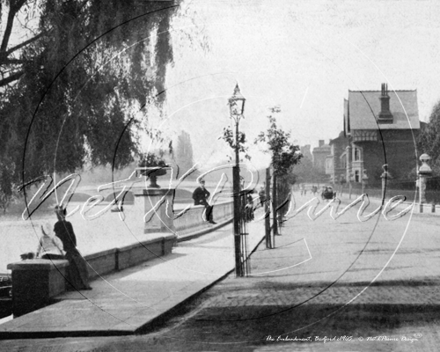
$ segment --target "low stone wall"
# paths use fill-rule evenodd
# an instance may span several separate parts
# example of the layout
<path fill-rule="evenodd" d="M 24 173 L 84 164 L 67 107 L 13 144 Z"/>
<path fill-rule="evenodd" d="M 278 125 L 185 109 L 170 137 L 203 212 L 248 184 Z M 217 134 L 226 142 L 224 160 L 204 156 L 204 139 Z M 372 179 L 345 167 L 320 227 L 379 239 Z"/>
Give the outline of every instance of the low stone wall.
<path fill-rule="evenodd" d="M 430 213 L 440 215 L 440 205 L 428 202 L 420 204 L 419 199 L 419 194 L 412 190 L 403 190 L 387 189 L 386 194 L 386 202 L 390 199 L 395 196 L 406 196 L 405 204 L 411 205 L 410 204 L 414 203 L 415 212 L 420 213 Z M 373 189 L 367 188 L 363 191 L 372 199 L 382 200 L 382 189 Z M 362 193 L 360 189 L 353 189 L 351 199 L 352 201 L 359 197 Z M 347 192 L 341 195 L 347 197 L 349 193 L 347 189 Z"/>
<path fill-rule="evenodd" d="M 386 200 L 394 196 L 400 195 L 405 196 L 408 202 L 413 202 L 414 200 L 418 201 L 419 195 L 413 190 L 407 190 L 389 189 L 389 187 L 386 191 Z M 377 198 L 382 199 L 382 189 L 366 187 L 364 190 L 364 193 L 368 194 L 369 197 L 373 198 Z M 358 197 L 362 194 L 362 190 L 358 187 L 352 189 L 352 198 Z M 348 196 L 349 192 L 348 189 L 344 189 L 343 194 L 344 196 Z M 339 189 L 334 189 L 337 191 Z"/>
<path fill-rule="evenodd" d="M 212 225 L 205 220 L 205 207 L 201 205 L 194 205 L 187 207 L 182 206 L 174 208 L 174 215 L 175 217 L 173 223 L 176 234 L 179 237 L 188 233 L 194 232 L 205 229 L 209 229 Z M 213 218 L 216 223 L 222 223 L 230 221 L 233 217 L 233 201 L 225 201 L 227 202 L 216 203 L 213 208 Z M 176 218 L 180 212 L 184 211 L 183 214 Z"/>
<path fill-rule="evenodd" d="M 118 252 L 116 266 L 117 264 L 117 270 L 122 270 L 136 265 L 142 262 L 150 260 L 162 256 L 171 252 L 172 245 L 175 241 L 176 237 L 173 235 L 167 237 L 163 237 L 159 239 L 149 240 L 118 248 Z M 165 243 L 169 242 L 167 248 L 169 248 L 169 252 L 166 252 Z M 173 239 L 170 241 L 171 237 Z"/>
<path fill-rule="evenodd" d="M 56 260 L 32 259 L 16 263 L 10 264 L 6 267 L 12 271 L 12 298 L 13 312 L 14 316 L 19 316 L 23 315 L 47 305 L 51 298 L 65 291 L 65 279 L 67 272 L 68 260 Z"/>
<path fill-rule="evenodd" d="M 67 268 L 69 264 L 67 260 L 57 260 L 29 259 L 20 262 L 9 264 L 7 268 L 12 271 L 12 287 L 13 313 L 15 317 L 25 314 L 50 304 L 52 299 L 66 290 L 65 280 L 67 273 Z M 176 241 L 176 235 L 172 234 L 164 234 L 159 237 L 122 247 L 108 250 L 84 256 L 88 264 L 89 276 L 91 280 L 106 274 L 128 268 L 149 260 L 171 253 L 172 248 Z"/>
<path fill-rule="evenodd" d="M 438 215 L 440 215 L 440 205 L 433 204 L 429 204 L 423 203 L 422 204 L 418 203 L 416 205 L 416 211 L 418 211 L 420 213 L 430 213 Z"/>
<path fill-rule="evenodd" d="M 97 277 L 116 271 L 117 271 L 117 264 L 118 248 L 113 248 L 115 249 L 111 249 L 104 251 L 95 253 L 84 256 L 85 259 L 88 264 L 88 268 L 89 278 L 92 280 Z"/>

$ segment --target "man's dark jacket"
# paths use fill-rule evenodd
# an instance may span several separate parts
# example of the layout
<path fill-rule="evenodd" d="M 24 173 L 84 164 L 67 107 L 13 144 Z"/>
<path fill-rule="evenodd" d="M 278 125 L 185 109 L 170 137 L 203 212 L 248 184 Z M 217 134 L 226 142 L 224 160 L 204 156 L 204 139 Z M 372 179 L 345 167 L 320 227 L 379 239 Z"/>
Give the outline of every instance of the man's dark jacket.
<path fill-rule="evenodd" d="M 211 193 L 201 187 L 197 187 L 194 191 L 192 197 L 194 200 L 194 205 L 203 205 L 207 206 L 209 205 L 207 199 L 209 198 L 210 194 Z"/>

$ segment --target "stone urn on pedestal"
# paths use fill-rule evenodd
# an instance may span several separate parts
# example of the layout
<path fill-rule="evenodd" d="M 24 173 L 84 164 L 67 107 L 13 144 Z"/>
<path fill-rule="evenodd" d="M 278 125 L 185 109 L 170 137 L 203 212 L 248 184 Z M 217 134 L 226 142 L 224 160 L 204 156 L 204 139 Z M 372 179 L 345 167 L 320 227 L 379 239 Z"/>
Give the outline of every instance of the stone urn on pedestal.
<path fill-rule="evenodd" d="M 145 187 L 140 194 L 135 195 L 144 198 L 144 233 L 165 232 L 172 232 L 174 228 L 173 225 L 173 216 L 172 203 L 174 196 L 174 189 L 168 188 L 161 188 L 156 179 L 161 176 L 165 176 L 171 168 L 162 160 L 157 157 L 156 155 L 149 153 L 144 160 L 139 163 L 139 167 L 136 169 L 138 174 L 145 177 Z"/>
<path fill-rule="evenodd" d="M 157 179 L 158 177 L 166 175 L 168 170 L 171 168 L 167 167 L 145 167 L 143 168 L 138 168 L 140 171 L 141 175 L 142 175 L 148 178 L 150 183 L 148 184 L 147 188 L 162 188 L 157 183 Z"/>

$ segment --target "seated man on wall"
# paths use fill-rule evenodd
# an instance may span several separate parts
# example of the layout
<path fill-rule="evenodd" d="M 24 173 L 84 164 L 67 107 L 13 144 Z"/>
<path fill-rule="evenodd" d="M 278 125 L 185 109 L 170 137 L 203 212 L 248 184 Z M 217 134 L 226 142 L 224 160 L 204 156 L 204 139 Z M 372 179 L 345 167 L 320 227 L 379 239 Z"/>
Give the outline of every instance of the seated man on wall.
<path fill-rule="evenodd" d="M 204 179 L 199 181 L 200 186 L 195 189 L 193 193 L 192 197 L 194 200 L 194 205 L 204 205 L 206 210 L 206 217 L 207 221 L 213 224 L 217 224 L 213 221 L 213 206 L 209 205 L 208 201 L 206 200 L 210 197 L 210 193 L 205 187 L 205 183 Z"/>

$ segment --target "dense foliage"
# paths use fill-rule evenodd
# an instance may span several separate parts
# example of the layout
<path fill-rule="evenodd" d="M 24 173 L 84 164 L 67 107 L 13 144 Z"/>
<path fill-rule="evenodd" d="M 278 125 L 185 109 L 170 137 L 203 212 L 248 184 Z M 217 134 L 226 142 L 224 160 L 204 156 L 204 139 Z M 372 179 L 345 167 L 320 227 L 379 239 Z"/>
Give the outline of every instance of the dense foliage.
<path fill-rule="evenodd" d="M 433 108 L 430 117 L 429 122 L 426 127 L 422 128 L 421 132 L 418 139 L 418 151 L 419 157 L 422 153 L 426 153 L 432 158 L 430 163 L 436 175 L 440 175 L 440 100 Z"/>
<path fill-rule="evenodd" d="M 0 200 L 7 203 L 14 191 L 14 187 L 46 174 L 72 172 L 86 165 L 111 165 L 114 169 L 130 164 L 138 151 L 138 129 L 148 122 L 148 107 L 153 105 L 160 110 L 165 98 L 165 78 L 167 65 L 173 61 L 173 54 L 170 33 L 170 23 L 176 12 L 177 5 L 171 1 L 161 2 L 137 0 L 69 0 L 65 1 L 51 0 L 30 1 L 22 0 L 0 0 L 3 10 L 9 6 L 9 14 L 2 40 L 0 55 L 1 83 L 0 119 Z M 33 31 L 36 35 L 17 46 L 9 47 L 10 27 L 20 10 L 31 9 L 31 4 L 38 13 L 38 24 Z"/>
<path fill-rule="evenodd" d="M 248 152 L 248 148 L 246 136 L 245 132 L 238 131 L 238 139 L 235 135 L 231 127 L 232 126 L 228 126 L 223 128 L 223 134 L 220 138 L 224 140 L 232 150 L 236 151 L 236 146 L 238 146 L 238 151 L 241 163 L 243 161 L 240 156 L 242 153 L 245 159 L 250 160 L 251 158 Z M 227 155 L 229 161 L 232 161 L 232 157 L 229 155 Z"/>

